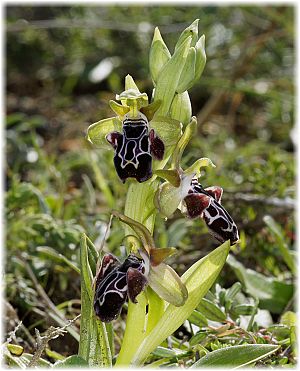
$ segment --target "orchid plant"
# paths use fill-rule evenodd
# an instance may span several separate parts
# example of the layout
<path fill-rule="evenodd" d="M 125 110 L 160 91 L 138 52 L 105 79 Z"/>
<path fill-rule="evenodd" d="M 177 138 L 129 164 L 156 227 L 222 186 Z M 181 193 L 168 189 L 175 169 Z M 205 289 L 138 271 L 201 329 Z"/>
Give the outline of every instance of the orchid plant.
<path fill-rule="evenodd" d="M 112 211 L 113 215 L 124 223 L 124 230 L 127 237 L 127 256 L 122 263 L 112 254 L 105 254 L 102 259 L 92 243 L 84 234 L 81 245 L 82 307 L 81 334 L 79 355 L 89 362 L 90 366 L 112 366 L 113 352 L 112 321 L 117 320 L 124 303 L 128 300 L 127 322 L 120 351 L 114 364 L 118 366 L 140 365 L 144 363 L 151 352 L 186 320 L 215 281 L 224 264 L 231 245 L 238 241 L 238 230 L 232 218 L 221 204 L 222 189 L 216 186 L 204 188 L 198 181 L 201 167 L 215 165 L 207 158 L 201 158 L 184 171 L 181 167 L 181 157 L 186 146 L 196 132 L 197 120 L 193 117 L 188 91 L 200 78 L 206 62 L 204 34 L 198 38 L 198 20 L 195 20 L 179 37 L 172 56 L 156 27 L 150 51 L 149 65 L 154 87 L 151 103 L 146 94 L 140 92 L 132 77 L 128 75 L 125 79 L 125 90 L 109 103 L 116 116 L 92 124 L 87 130 L 87 139 L 96 147 L 114 151 L 114 164 L 117 176 L 124 184 L 126 199 L 124 212 Z M 197 262 L 180 277 L 166 262 L 167 258 L 176 252 L 175 247 L 163 248 L 157 247 L 153 238 L 156 216 L 161 215 L 170 219 L 177 208 L 192 218 L 202 218 L 211 232 L 222 245 Z"/>

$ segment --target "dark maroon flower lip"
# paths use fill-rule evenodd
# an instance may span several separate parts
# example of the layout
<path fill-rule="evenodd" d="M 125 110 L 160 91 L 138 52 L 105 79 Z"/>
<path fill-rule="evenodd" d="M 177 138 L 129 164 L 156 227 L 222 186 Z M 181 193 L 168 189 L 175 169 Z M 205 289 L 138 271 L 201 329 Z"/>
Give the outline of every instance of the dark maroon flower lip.
<path fill-rule="evenodd" d="M 205 222 L 210 232 L 216 239 L 222 243 L 229 239 L 231 244 L 234 244 L 238 242 L 239 238 L 238 228 L 232 218 L 226 210 L 221 204 L 221 198 L 224 190 L 220 187 L 216 186 L 205 188 L 204 189 L 197 179 L 193 179 L 187 196 L 184 197 L 184 202 L 186 206 L 188 217 L 193 218 L 201 217 Z"/>
<path fill-rule="evenodd" d="M 111 144 L 115 151 L 114 163 L 117 174 L 123 183 L 125 182 L 127 178 L 135 178 L 139 183 L 146 181 L 152 177 L 152 161 L 153 157 L 159 160 L 163 159 L 165 147 L 163 142 L 155 133 L 155 132 L 152 128 L 149 132 L 149 124 L 145 114 L 138 118 L 125 118 L 123 122 L 123 128 L 122 133 L 116 131 L 109 133 L 106 137 L 107 141 Z"/>
<path fill-rule="evenodd" d="M 97 316 L 104 322 L 110 322 L 118 317 L 124 304 L 128 297 L 132 302 L 137 303 L 136 298 L 138 294 L 142 292 L 147 284 L 147 279 L 144 274 L 145 270 L 145 262 L 132 254 L 129 255 L 122 264 L 113 254 L 107 254 L 103 256 L 101 267 L 96 278 L 94 302 L 94 309 Z"/>

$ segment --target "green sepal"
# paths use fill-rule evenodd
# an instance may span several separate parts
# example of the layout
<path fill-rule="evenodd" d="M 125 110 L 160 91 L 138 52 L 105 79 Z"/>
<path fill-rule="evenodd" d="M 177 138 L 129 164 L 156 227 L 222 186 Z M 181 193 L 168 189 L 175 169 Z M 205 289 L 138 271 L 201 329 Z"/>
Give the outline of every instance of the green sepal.
<path fill-rule="evenodd" d="M 150 50 L 149 59 L 149 67 L 151 75 L 152 80 L 153 80 L 155 84 L 157 80 L 162 69 L 169 60 L 171 57 L 171 55 L 165 43 L 164 42 L 159 30 L 157 26 L 155 29 L 153 38 Z"/>
<path fill-rule="evenodd" d="M 122 132 L 122 124 L 121 120 L 116 117 L 111 117 L 113 118 L 109 118 L 101 120 L 95 123 L 94 123 L 88 127 L 87 132 L 86 139 L 90 142 L 95 145 L 99 148 L 110 149 L 112 149 L 112 146 L 108 143 L 106 139 L 106 135 L 114 131 Z"/>
<path fill-rule="evenodd" d="M 111 108 L 117 115 L 120 119 L 121 120 L 123 120 L 124 115 L 129 112 L 130 108 L 128 106 L 124 106 L 112 100 L 110 100 L 109 103 L 109 105 Z"/>
<path fill-rule="evenodd" d="M 156 207 L 162 215 L 168 218 L 171 217 L 178 207 L 181 201 L 181 192 L 180 188 L 177 188 L 171 185 L 170 183 L 166 182 L 161 185 L 157 191 L 154 198 L 154 203 Z"/>
<path fill-rule="evenodd" d="M 150 127 L 154 129 L 156 134 L 163 141 L 165 146 L 167 147 L 176 144 L 181 136 L 182 132 L 182 124 L 177 120 L 162 116 L 156 116 L 150 123 Z"/>
<path fill-rule="evenodd" d="M 176 248 L 172 247 L 167 247 L 169 248 L 156 248 L 151 250 L 150 253 L 150 260 L 151 266 L 156 266 L 160 264 L 166 259 L 170 256 L 175 254 L 177 252 Z"/>
<path fill-rule="evenodd" d="M 186 125 L 190 122 L 192 113 L 192 109 L 190 100 L 189 95 L 187 91 L 184 92 L 180 94 L 175 94 L 174 98 L 171 105 L 170 112 L 171 117 L 179 121 L 184 125 Z"/>
<path fill-rule="evenodd" d="M 174 169 L 167 170 L 159 169 L 154 172 L 154 173 L 161 178 L 162 178 L 170 183 L 175 187 L 179 187 L 180 185 L 180 176 L 178 170 Z"/>
<path fill-rule="evenodd" d="M 138 91 L 136 92 L 140 92 L 131 75 L 127 74 L 125 78 L 125 90 L 127 90 L 132 89 Z"/>
<path fill-rule="evenodd" d="M 198 38 L 198 27 L 199 19 L 196 19 L 192 24 L 182 31 L 182 32 L 177 42 L 175 47 L 175 51 L 184 43 L 187 38 L 191 37 L 191 46 L 195 46 L 196 43 Z"/>
<path fill-rule="evenodd" d="M 213 163 L 209 158 L 201 158 L 194 162 L 194 164 L 184 171 L 184 174 L 188 175 L 193 173 L 199 177 L 201 169 L 201 167 L 206 167 L 210 166 L 212 167 L 216 167 Z"/>
<path fill-rule="evenodd" d="M 164 263 L 162 263 L 157 266 L 151 266 L 150 271 L 148 277 L 148 282 L 150 287 L 163 299 L 169 303 L 177 307 L 183 305 L 188 297 L 188 293 L 186 288 L 177 274 L 171 267 Z"/>
<path fill-rule="evenodd" d="M 180 77 L 176 90 L 177 93 L 182 93 L 190 88 L 194 83 L 195 76 L 196 58 L 196 49 L 192 47 L 189 50 L 184 67 L 181 73 Z"/>
<path fill-rule="evenodd" d="M 172 160 L 172 167 L 179 169 L 181 158 L 184 151 L 184 150 L 191 139 L 195 136 L 197 127 L 197 121 L 195 116 L 193 116 L 189 124 L 187 125 L 185 130 L 183 134 L 177 144 L 174 150 Z"/>

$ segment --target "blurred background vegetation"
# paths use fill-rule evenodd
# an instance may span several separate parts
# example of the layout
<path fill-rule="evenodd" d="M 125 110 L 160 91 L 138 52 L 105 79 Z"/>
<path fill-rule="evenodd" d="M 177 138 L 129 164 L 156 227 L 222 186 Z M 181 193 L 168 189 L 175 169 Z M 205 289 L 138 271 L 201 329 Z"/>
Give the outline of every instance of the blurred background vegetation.
<path fill-rule="evenodd" d="M 124 90 L 124 78 L 129 72 L 141 90 L 151 96 L 153 88 L 148 68 L 148 55 L 154 28 L 158 26 L 166 43 L 172 52 L 180 32 L 196 18 L 200 18 L 200 33 L 206 36 L 207 63 L 200 82 L 190 91 L 194 116 L 198 119 L 199 132 L 185 152 L 183 162 L 189 164 L 199 157 L 209 157 L 218 166 L 203 173 L 202 182 L 205 186 L 218 185 L 224 188 L 223 202 L 240 229 L 241 242 L 233 251 L 209 299 L 239 326 L 251 330 L 256 341 L 282 343 L 284 347 L 264 364 L 294 364 L 293 343 L 293 326 L 295 257 L 295 225 L 294 221 L 295 193 L 295 167 L 293 136 L 294 114 L 294 7 L 282 6 L 197 7 L 193 6 L 15 6 L 6 6 L 6 107 L 7 119 L 6 136 L 6 262 L 5 266 L 6 292 L 6 336 L 22 320 L 22 327 L 13 337 L 15 343 L 23 346 L 28 353 L 34 353 L 34 328 L 43 332 L 51 325 L 59 325 L 80 313 L 80 278 L 78 272 L 80 233 L 85 232 L 97 247 L 102 244 L 113 207 L 122 211 L 124 204 L 124 187 L 118 179 L 112 164 L 113 153 L 97 150 L 86 142 L 85 133 L 89 124 L 113 115 L 107 101 Z M 185 220 L 179 213 L 166 223 L 158 216 L 155 238 L 159 246 L 177 246 L 180 252 L 170 262 L 179 273 L 217 246 L 202 222 Z M 65 337 L 50 341 L 45 358 L 52 362 L 77 352 L 79 320 Z M 174 336 L 188 347 L 200 343 L 210 350 L 230 342 L 204 331 L 204 337 L 196 334 L 192 326 L 183 326 Z M 125 254 L 122 248 L 123 231 L 115 219 L 103 249 L 121 257 Z M 251 310 L 233 311 L 224 305 L 224 293 L 238 280 L 242 288 L 236 299 L 236 305 L 248 304 Z M 121 338 L 127 312 L 125 307 L 121 320 L 114 323 L 115 331 Z"/>

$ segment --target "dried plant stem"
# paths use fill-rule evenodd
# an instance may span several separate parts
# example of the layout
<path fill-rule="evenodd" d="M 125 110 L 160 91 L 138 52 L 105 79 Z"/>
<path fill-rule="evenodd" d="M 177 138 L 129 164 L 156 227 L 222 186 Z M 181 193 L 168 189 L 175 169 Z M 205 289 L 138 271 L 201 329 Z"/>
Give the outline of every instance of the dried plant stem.
<path fill-rule="evenodd" d="M 74 318 L 73 319 L 68 321 L 68 322 L 65 326 L 61 327 L 52 327 L 54 326 L 49 327 L 43 336 L 42 337 L 37 329 L 35 329 L 36 337 L 36 350 L 33 356 L 28 365 L 28 367 L 34 367 L 37 365 L 38 361 L 41 357 L 49 341 L 56 338 L 61 335 L 63 335 L 67 332 L 66 328 L 72 325 L 81 315 L 81 313 Z"/>

